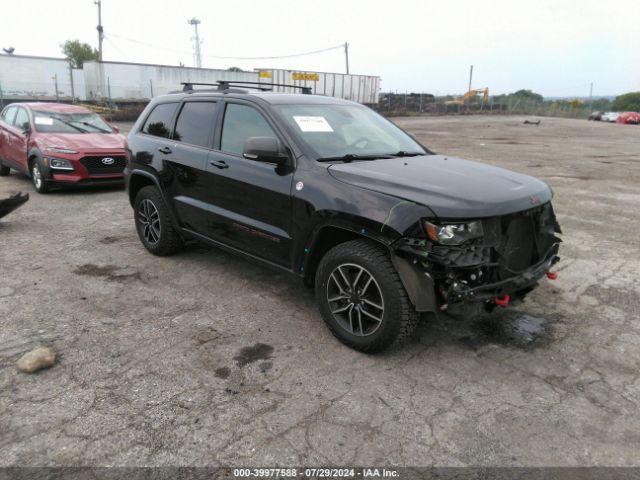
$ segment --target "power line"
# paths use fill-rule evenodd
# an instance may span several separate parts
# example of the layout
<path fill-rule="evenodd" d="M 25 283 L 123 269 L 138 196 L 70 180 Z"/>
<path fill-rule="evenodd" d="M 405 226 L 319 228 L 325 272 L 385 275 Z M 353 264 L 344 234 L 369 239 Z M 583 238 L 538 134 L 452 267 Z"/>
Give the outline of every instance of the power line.
<path fill-rule="evenodd" d="M 299 53 L 285 55 L 275 56 L 248 57 L 242 57 L 220 56 L 210 56 L 208 57 L 219 59 L 249 60 L 259 60 L 280 59 L 297 57 L 316 54 L 339 49 L 344 49 L 346 44 L 341 44 L 336 46 L 335 46 L 317 50 Z"/>
<path fill-rule="evenodd" d="M 216 59 L 239 60 L 263 60 L 280 59 L 297 57 L 311 55 L 345 48 L 345 44 L 342 44 L 334 46 L 316 50 L 284 55 L 274 56 L 256 56 L 254 57 L 250 56 L 246 57 L 242 56 L 227 56 L 205 55 L 201 55 L 204 57 Z M 171 49 L 164 46 L 160 46 L 114 34 L 108 34 L 112 37 L 153 48 L 165 51 L 171 51 L 175 53 L 185 54 L 190 53 L 182 50 Z"/>

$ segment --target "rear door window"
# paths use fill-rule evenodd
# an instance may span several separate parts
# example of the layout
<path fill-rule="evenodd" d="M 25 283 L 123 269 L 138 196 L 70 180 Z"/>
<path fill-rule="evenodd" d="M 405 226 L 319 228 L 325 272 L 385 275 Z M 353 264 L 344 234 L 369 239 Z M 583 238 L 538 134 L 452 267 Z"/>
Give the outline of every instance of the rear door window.
<path fill-rule="evenodd" d="M 256 109 L 246 105 L 236 104 L 227 104 L 222 128 L 221 149 L 222 151 L 231 153 L 242 154 L 245 142 L 247 138 L 256 136 L 263 137 L 273 137 L 278 138 L 276 134 L 263 116 Z"/>
<path fill-rule="evenodd" d="M 142 132 L 154 136 L 165 138 L 170 138 L 172 126 L 172 119 L 179 103 L 167 103 L 156 105 L 146 120 Z"/>
<path fill-rule="evenodd" d="M 202 102 L 198 101 L 185 103 L 178 117 L 174 134 L 174 140 L 202 147 L 209 147 L 211 138 L 217 105 L 215 102 Z"/>

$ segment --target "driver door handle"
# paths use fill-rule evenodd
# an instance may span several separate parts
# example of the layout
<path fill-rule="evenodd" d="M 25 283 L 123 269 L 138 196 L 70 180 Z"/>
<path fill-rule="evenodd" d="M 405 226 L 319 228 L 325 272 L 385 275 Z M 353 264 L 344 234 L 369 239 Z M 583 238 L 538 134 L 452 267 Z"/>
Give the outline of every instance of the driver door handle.
<path fill-rule="evenodd" d="M 224 169 L 229 168 L 229 165 L 223 160 L 214 160 L 210 162 L 211 165 L 217 167 L 215 168 Z"/>
<path fill-rule="evenodd" d="M 158 148 L 158 151 L 164 154 L 171 154 L 172 152 L 171 148 L 167 147 L 160 147 L 162 148 Z"/>

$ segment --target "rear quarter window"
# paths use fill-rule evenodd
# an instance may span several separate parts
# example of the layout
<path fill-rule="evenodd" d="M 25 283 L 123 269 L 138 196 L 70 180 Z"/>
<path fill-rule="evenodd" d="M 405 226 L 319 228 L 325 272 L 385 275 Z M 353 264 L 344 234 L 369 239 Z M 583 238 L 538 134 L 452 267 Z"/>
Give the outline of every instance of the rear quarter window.
<path fill-rule="evenodd" d="M 178 103 L 164 103 L 155 106 L 147 118 L 141 131 L 146 134 L 164 138 L 170 138 L 171 134 L 172 122 Z"/>

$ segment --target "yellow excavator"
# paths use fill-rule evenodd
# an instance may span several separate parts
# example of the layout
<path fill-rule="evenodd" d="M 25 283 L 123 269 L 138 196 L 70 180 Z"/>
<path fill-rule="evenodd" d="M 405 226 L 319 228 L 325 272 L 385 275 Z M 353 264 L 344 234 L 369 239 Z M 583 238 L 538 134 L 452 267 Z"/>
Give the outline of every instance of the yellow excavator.
<path fill-rule="evenodd" d="M 445 102 L 447 104 L 468 105 L 478 98 L 479 95 L 482 95 L 481 104 L 483 106 L 488 104 L 489 98 L 489 89 L 486 87 L 482 89 L 472 89 L 467 92 L 462 96 L 456 99 Z"/>
<path fill-rule="evenodd" d="M 489 89 L 485 87 L 484 89 L 473 89 L 464 94 L 461 100 L 464 103 L 470 103 L 477 98 L 478 95 L 482 94 L 482 104 L 487 104 L 489 99 Z"/>

